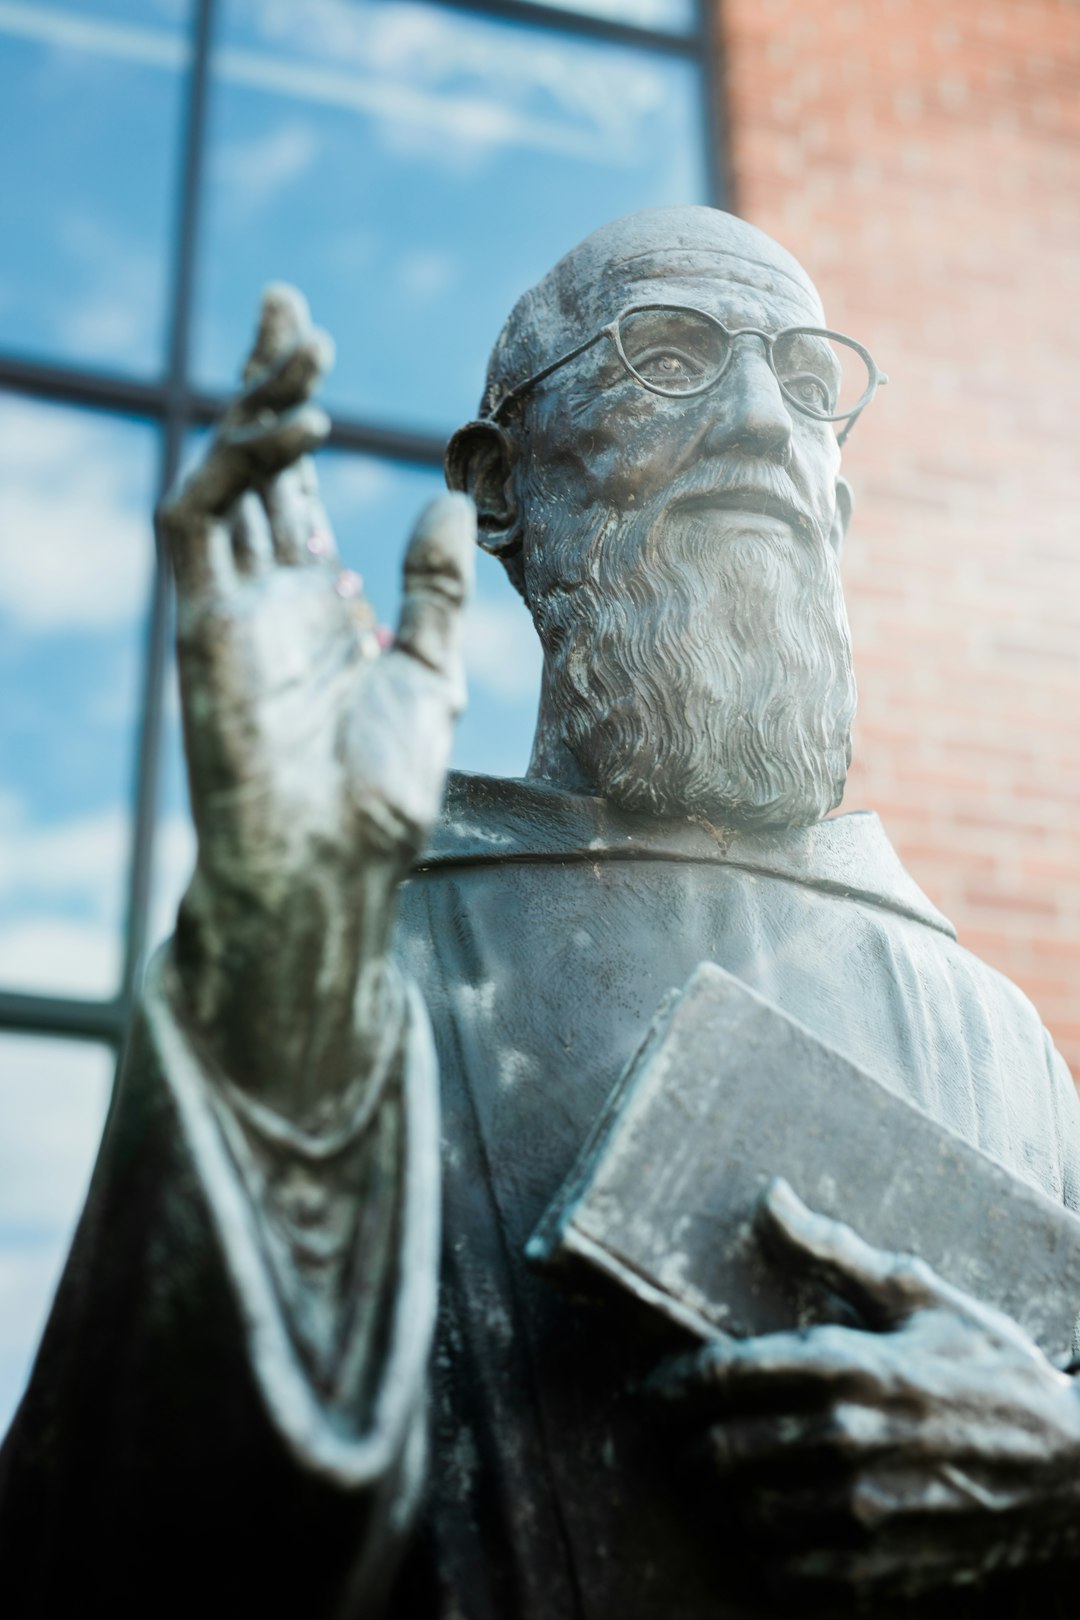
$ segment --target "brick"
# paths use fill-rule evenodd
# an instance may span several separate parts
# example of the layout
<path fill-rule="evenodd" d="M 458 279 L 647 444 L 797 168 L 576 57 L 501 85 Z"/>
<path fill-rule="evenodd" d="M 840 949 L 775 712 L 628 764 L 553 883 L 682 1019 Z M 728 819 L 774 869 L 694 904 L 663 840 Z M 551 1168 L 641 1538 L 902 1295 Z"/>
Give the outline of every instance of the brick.
<path fill-rule="evenodd" d="M 1036 916 L 1057 916 L 1058 908 L 1057 901 L 1044 893 L 1036 893 L 1032 891 L 1014 892 L 982 888 L 975 884 L 967 884 L 963 890 L 967 904 L 974 910 L 980 909 L 1007 913 L 1012 912 Z"/>
<path fill-rule="evenodd" d="M 861 688 L 856 760 L 845 805 L 878 808 L 916 879 L 943 897 L 963 939 L 1040 992 L 1064 1056 L 1080 1065 L 1080 1012 L 1069 1013 L 1068 983 L 1080 987 L 1080 552 L 1074 532 L 1080 481 L 1074 429 L 1080 403 L 1080 325 L 1074 291 L 1080 272 L 1080 212 L 1065 201 L 1080 194 L 1080 36 L 1076 7 L 1049 0 L 893 0 L 841 5 L 833 0 L 724 0 L 721 11 L 736 208 L 789 245 L 814 274 L 831 317 L 876 350 L 894 379 L 855 431 L 845 456 L 857 496 L 855 525 L 844 563 Z"/>

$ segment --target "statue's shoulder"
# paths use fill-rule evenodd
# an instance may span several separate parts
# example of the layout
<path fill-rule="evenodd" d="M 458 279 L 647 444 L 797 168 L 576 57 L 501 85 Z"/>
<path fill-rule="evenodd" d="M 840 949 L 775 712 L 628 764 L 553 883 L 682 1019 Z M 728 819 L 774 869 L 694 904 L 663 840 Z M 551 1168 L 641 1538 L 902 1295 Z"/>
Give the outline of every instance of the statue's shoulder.
<path fill-rule="evenodd" d="M 858 810 L 805 827 L 753 830 L 711 824 L 700 817 L 684 815 L 662 818 L 625 811 L 607 800 L 559 788 L 541 781 L 452 772 L 448 779 L 443 813 L 417 866 L 419 870 L 503 860 L 546 860 L 599 862 L 624 859 L 663 861 L 729 867 L 784 880 L 816 892 L 859 901 L 924 924 L 953 940 L 956 931 L 907 872 L 875 813 Z"/>
<path fill-rule="evenodd" d="M 453 771 L 448 774 L 443 810 L 418 866 L 421 870 L 432 866 L 490 859 L 535 859 L 563 855 L 587 848 L 610 826 L 611 810 L 601 799 L 569 793 L 539 781 Z"/>

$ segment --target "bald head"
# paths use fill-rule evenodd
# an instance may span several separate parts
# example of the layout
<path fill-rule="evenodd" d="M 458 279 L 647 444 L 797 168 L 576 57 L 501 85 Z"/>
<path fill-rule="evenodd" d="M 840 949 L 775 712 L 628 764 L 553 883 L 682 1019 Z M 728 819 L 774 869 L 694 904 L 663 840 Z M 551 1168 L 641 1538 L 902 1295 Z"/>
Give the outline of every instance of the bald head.
<path fill-rule="evenodd" d="M 751 289 L 776 310 L 773 325 L 825 323 L 817 289 L 795 258 L 764 232 L 731 214 L 697 205 L 644 210 L 605 224 L 572 249 L 515 305 L 491 353 L 481 412 L 485 415 L 510 387 L 544 366 L 630 303 L 692 299 L 695 284 L 729 282 Z"/>

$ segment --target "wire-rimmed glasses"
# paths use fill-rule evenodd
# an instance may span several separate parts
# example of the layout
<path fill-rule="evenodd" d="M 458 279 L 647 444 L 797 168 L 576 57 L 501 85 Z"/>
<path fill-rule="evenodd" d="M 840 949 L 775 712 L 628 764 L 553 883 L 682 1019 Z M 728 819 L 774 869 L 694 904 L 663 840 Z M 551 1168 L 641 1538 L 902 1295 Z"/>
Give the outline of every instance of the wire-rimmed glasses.
<path fill-rule="evenodd" d="M 692 398 L 707 392 L 721 380 L 731 360 L 737 337 L 758 338 L 785 400 L 800 413 L 820 421 L 845 424 L 837 436 L 841 445 L 881 384 L 888 382 L 863 344 L 832 329 L 807 326 L 785 328 L 772 333 L 755 327 L 727 328 L 715 317 L 691 306 L 653 303 L 630 306 L 582 343 L 505 392 L 486 416 L 494 422 L 531 388 L 605 338 L 610 338 L 624 367 L 638 384 L 655 394 L 673 398 Z"/>

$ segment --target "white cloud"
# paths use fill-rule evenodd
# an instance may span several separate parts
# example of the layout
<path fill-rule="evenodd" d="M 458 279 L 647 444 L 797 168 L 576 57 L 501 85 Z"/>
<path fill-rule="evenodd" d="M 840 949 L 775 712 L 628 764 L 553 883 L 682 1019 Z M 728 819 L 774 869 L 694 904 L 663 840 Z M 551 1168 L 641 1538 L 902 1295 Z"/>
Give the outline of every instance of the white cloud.
<path fill-rule="evenodd" d="M 680 5 L 678 0 L 588 0 L 587 11 L 592 15 L 642 27 L 662 28 L 693 22 L 693 4 Z M 577 12 L 582 9 L 579 0 L 547 0 L 561 9 Z"/>
<path fill-rule="evenodd" d="M 122 235 L 92 215 L 76 211 L 59 216 L 53 225 L 59 253 L 78 267 L 81 296 L 63 304 L 57 315 L 57 335 L 62 346 L 74 350 L 80 357 L 116 363 L 118 357 L 128 361 L 155 356 L 161 341 L 162 281 L 161 259 L 140 240 Z"/>
<path fill-rule="evenodd" d="M 2 1434 L 20 1397 L 81 1207 L 102 1128 L 114 1062 L 111 1051 L 81 1042 L 63 1042 L 26 1036 L 4 1036 L 0 1038 L 0 1430 Z"/>
<path fill-rule="evenodd" d="M 310 172 L 318 159 L 320 142 L 310 124 L 293 119 L 275 128 L 267 134 L 247 141 L 236 141 L 223 146 L 216 160 L 215 176 L 228 192 L 228 206 L 234 217 L 238 211 L 242 218 L 251 217 L 267 204 L 275 200 L 283 190 Z"/>
<path fill-rule="evenodd" d="M 402 260 L 400 279 L 407 291 L 416 299 L 431 298 L 447 290 L 459 278 L 461 266 L 456 256 L 441 250 L 431 249 L 418 249 L 405 253 Z"/>
<path fill-rule="evenodd" d="M 392 475 L 384 465 L 372 459 L 330 452 L 318 461 L 321 490 L 331 519 L 343 528 L 343 521 L 367 516 L 372 505 L 386 495 L 392 483 Z"/>
<path fill-rule="evenodd" d="M 497 150 L 514 146 L 616 165 L 635 165 L 644 133 L 643 118 L 663 104 L 670 82 L 662 67 L 644 56 L 587 49 L 541 33 L 514 35 L 489 24 L 403 5 L 372 12 L 326 4 L 271 9 L 259 17 L 260 36 L 275 47 L 275 54 L 236 48 L 220 51 L 216 71 L 228 82 L 366 114 L 376 120 L 380 135 L 395 150 L 409 149 L 454 169 L 483 163 Z"/>
<path fill-rule="evenodd" d="M 0 32 L 28 38 L 60 48 L 137 62 L 143 65 L 177 69 L 186 66 L 190 56 L 190 47 L 185 36 L 187 30 L 174 36 L 159 29 L 149 29 L 87 18 L 65 8 L 3 0 L 0 4 Z M 181 22 L 175 5 L 163 6 L 159 3 L 156 7 L 164 19 L 177 25 Z"/>
<path fill-rule="evenodd" d="M 358 227 L 343 220 L 335 230 L 333 239 L 325 244 L 325 250 L 336 271 L 342 275 L 353 275 L 367 270 L 376 259 L 383 242 L 383 235 L 369 227 Z"/>
<path fill-rule="evenodd" d="M 135 729 L 142 672 L 143 649 L 137 637 L 118 639 L 96 663 L 93 687 L 84 693 L 85 707 L 83 711 L 87 725 L 104 730 L 123 730 L 133 734 Z"/>
<path fill-rule="evenodd" d="M 0 1039 L 0 1238 L 17 1230 L 26 1235 L 66 1231 L 83 1197 L 91 1161 L 101 1129 L 114 1065 L 113 1053 L 102 1045 L 37 1037 L 4 1035 Z"/>
<path fill-rule="evenodd" d="M 100 923 L 79 921 L 59 916 L 26 917 L 0 926 L 0 982 L 7 988 L 41 993 L 66 994 L 96 999 L 114 996 L 119 988 L 122 952 L 119 931 Z"/>
<path fill-rule="evenodd" d="M 363 53 L 378 77 L 396 76 L 405 84 L 421 86 L 431 99 L 441 103 L 449 131 L 469 142 L 519 145 L 617 164 L 635 164 L 643 135 L 639 119 L 663 104 L 667 81 L 664 71 L 646 56 L 581 45 L 547 33 L 506 30 L 486 22 L 449 16 L 434 17 L 426 8 L 399 5 L 374 13 Z"/>
<path fill-rule="evenodd" d="M 542 662 L 540 646 L 524 605 L 515 599 L 501 602 L 476 598 L 467 611 L 464 628 L 465 659 L 468 679 L 498 701 L 513 705 L 538 695 Z"/>
<path fill-rule="evenodd" d="M 189 883 L 194 866 L 197 846 L 194 826 L 187 816 L 175 815 L 160 823 L 155 836 L 153 898 L 148 930 L 148 948 L 152 950 L 174 931 L 179 902 Z"/>
<path fill-rule="evenodd" d="M 330 0 L 263 0 L 246 22 L 269 52 L 225 46 L 215 56 L 215 74 L 224 80 L 324 104 L 351 108 L 376 117 L 391 144 L 426 138 L 430 159 L 458 167 L 465 158 L 480 162 L 498 148 L 515 145 L 615 164 L 634 164 L 642 134 L 639 118 L 661 104 L 668 81 L 662 66 L 642 54 L 592 48 L 533 30 L 514 33 L 480 19 L 438 15 L 428 8 L 404 4 L 368 10 Z M 59 7 L 0 2 L 0 30 L 75 50 L 177 69 L 188 61 L 187 42 L 163 31 L 87 19 Z M 652 13 L 665 0 L 634 0 L 634 15 Z M 621 5 L 621 0 L 597 0 L 601 10 Z"/>
<path fill-rule="evenodd" d="M 125 273 L 116 277 L 110 287 L 103 287 L 65 308 L 57 323 L 61 344 L 86 358 L 114 359 L 118 356 L 136 354 L 143 348 L 149 326 L 157 309 L 139 308 L 144 301 L 140 295 L 157 279 L 149 258 L 145 274 L 128 274 L 131 264 L 124 264 Z M 125 296 L 124 286 L 117 283 L 124 283 L 138 294 L 135 299 Z"/>
<path fill-rule="evenodd" d="M 177 666 L 174 655 L 169 661 L 166 667 L 163 695 L 163 712 L 167 726 L 174 727 L 182 750 L 181 713 L 179 683 Z"/>
<path fill-rule="evenodd" d="M 32 822 L 18 799 L 8 792 L 0 803 L 0 984 L 16 989 L 97 997 L 112 997 L 119 987 L 122 958 L 121 922 L 130 836 L 127 812 L 120 807 L 46 826 Z"/>
<path fill-rule="evenodd" d="M 358 33 L 357 9 L 354 5 L 337 0 L 306 0 L 302 17 L 298 15 L 295 0 L 239 0 L 250 29 L 257 32 L 260 40 L 273 46 L 289 50 L 302 49 L 307 54 L 316 54 L 344 62 L 356 56 Z"/>
<path fill-rule="evenodd" d="M 130 819 L 126 811 L 118 806 L 93 815 L 45 826 L 27 825 L 10 794 L 0 807 L 0 898 L 22 891 L 92 900 L 94 911 L 104 915 L 116 909 L 109 897 L 116 887 L 116 875 L 124 868 L 130 837 Z"/>
<path fill-rule="evenodd" d="M 0 607 L 30 630 L 57 632 L 70 627 L 107 628 L 132 620 L 145 609 L 153 554 L 149 488 L 153 442 L 148 434 L 141 442 L 132 428 L 81 412 L 9 399 L 0 401 Z"/>
<path fill-rule="evenodd" d="M 0 1227 L 0 1439 L 9 1425 L 26 1384 L 67 1250 L 67 1240 L 59 1237 L 28 1248 L 7 1243 Z"/>
<path fill-rule="evenodd" d="M 17 989 L 108 998 L 117 992 L 122 964 L 122 927 L 131 834 L 127 809 L 117 806 L 98 813 L 45 826 L 31 822 L 19 800 L 10 792 L 0 798 L 0 984 Z M 172 930 L 177 903 L 190 875 L 194 859 L 194 833 L 188 816 L 177 813 L 160 820 L 155 837 L 154 895 L 150 942 L 155 943 Z"/>

